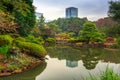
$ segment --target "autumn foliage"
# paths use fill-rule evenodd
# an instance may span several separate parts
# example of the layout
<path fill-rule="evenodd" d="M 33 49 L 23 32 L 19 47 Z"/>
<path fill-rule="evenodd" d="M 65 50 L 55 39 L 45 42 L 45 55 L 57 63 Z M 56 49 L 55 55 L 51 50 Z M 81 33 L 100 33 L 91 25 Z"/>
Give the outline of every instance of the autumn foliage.
<path fill-rule="evenodd" d="M 6 12 L 7 13 L 0 11 L 0 34 L 9 33 L 16 33 L 18 31 L 16 30 L 18 27 L 17 23 L 14 22 L 14 17 L 10 15 L 10 14 Z"/>
<path fill-rule="evenodd" d="M 119 23 L 117 23 L 117 22 L 112 20 L 111 18 L 107 17 L 106 18 L 102 18 L 95 22 L 96 26 L 99 27 L 105 27 L 108 26 L 106 27 L 114 26 Z"/>

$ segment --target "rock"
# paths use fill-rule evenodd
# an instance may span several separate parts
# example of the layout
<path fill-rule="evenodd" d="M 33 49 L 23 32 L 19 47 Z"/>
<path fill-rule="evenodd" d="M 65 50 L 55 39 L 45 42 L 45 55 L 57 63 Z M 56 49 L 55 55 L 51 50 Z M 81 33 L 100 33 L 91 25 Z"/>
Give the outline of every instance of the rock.
<path fill-rule="evenodd" d="M 21 73 L 22 71 L 22 69 L 18 69 L 13 71 L 15 72 L 13 73 Z"/>
<path fill-rule="evenodd" d="M 23 67 L 22 71 L 23 69 L 23 71 L 27 69 L 27 67 Z"/>

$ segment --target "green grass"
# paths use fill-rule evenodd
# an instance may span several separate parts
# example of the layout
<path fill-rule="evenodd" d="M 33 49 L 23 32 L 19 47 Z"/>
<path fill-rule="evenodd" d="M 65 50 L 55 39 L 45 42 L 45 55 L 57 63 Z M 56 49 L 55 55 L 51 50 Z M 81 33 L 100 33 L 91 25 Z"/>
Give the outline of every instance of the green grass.
<path fill-rule="evenodd" d="M 100 80 L 120 80 L 120 76 L 118 74 L 114 73 L 113 69 L 107 68 L 104 74 L 102 74 L 102 77 L 101 75 Z"/>
<path fill-rule="evenodd" d="M 99 78 L 97 78 L 93 76 L 90 74 L 90 79 L 83 79 L 86 80 L 120 80 L 120 76 L 116 73 L 114 73 L 113 69 L 107 67 L 105 72 L 101 74 Z"/>

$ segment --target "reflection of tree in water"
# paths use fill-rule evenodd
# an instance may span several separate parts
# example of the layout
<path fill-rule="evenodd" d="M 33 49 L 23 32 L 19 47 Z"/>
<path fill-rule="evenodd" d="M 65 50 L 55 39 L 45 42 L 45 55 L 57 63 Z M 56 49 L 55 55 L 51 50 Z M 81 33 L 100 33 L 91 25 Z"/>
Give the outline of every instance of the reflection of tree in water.
<path fill-rule="evenodd" d="M 52 48 L 47 48 L 48 53 L 51 58 L 59 58 L 57 59 L 61 60 L 65 59 L 66 61 L 66 66 L 71 67 L 72 67 L 76 66 L 74 67 L 78 66 L 76 62 L 77 61 L 81 60 L 82 58 L 83 63 L 87 70 L 88 69 L 94 69 L 98 62 L 101 58 L 103 51 L 103 49 L 80 49 L 80 50 L 68 47 L 50 47 Z"/>
<path fill-rule="evenodd" d="M 47 63 L 45 62 L 43 62 L 36 67 L 32 69 L 18 74 L 14 74 L 10 76 L 6 76 L 8 77 L 4 76 L 6 77 L 0 77 L 0 80 L 35 80 L 36 76 L 43 72 L 46 67 Z"/>
<path fill-rule="evenodd" d="M 102 57 L 102 61 L 105 62 L 109 62 L 119 64 L 120 62 L 120 49 L 118 50 L 111 50 L 107 49 L 109 50 L 104 50 L 104 56 Z"/>
<path fill-rule="evenodd" d="M 47 48 L 48 53 L 51 58 L 58 58 L 60 60 L 64 60 L 62 59 L 73 61 L 79 61 L 81 59 L 80 55 L 81 57 L 80 50 L 71 48 L 72 47 L 50 47 L 52 48 Z"/>
<path fill-rule="evenodd" d="M 72 47 L 53 47 L 51 48 L 47 48 L 48 53 L 51 58 L 59 58 L 57 59 L 61 60 L 65 59 L 66 61 L 66 65 L 67 67 L 74 68 L 78 66 L 78 61 L 81 59 L 80 54 L 80 50 L 71 48 Z"/>
<path fill-rule="evenodd" d="M 83 65 L 87 68 L 85 69 L 90 69 L 88 70 L 93 69 L 96 67 L 96 66 L 101 57 L 102 53 L 101 54 L 101 50 L 96 49 L 98 50 L 92 49 L 87 49 L 84 51 L 83 52 L 81 56 L 83 63 Z"/>

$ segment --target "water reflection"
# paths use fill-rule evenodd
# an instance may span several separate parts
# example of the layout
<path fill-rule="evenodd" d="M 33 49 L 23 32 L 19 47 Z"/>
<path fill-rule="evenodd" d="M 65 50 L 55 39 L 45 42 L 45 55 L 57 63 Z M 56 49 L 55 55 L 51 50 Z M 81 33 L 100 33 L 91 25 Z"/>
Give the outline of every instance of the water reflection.
<path fill-rule="evenodd" d="M 101 59 L 103 52 L 100 48 L 100 51 L 99 49 L 95 50 L 97 49 L 81 49 L 77 50 L 79 49 L 75 49 L 68 47 L 70 48 L 66 47 L 50 47 L 52 48 L 47 48 L 48 53 L 49 51 L 49 56 L 52 58 L 58 58 L 60 60 L 64 60 L 65 58 L 66 62 L 66 66 L 69 67 L 74 68 L 78 66 L 78 61 L 81 60 L 83 61 L 83 65 L 84 65 L 86 69 L 94 69 L 100 59 Z"/>
<path fill-rule="evenodd" d="M 114 51 L 114 55 L 112 57 L 112 50 L 111 53 L 108 53 L 110 52 L 104 49 L 90 49 L 92 48 L 86 49 L 77 49 L 69 47 L 62 47 L 58 46 L 56 47 L 48 47 L 46 48 L 48 53 L 47 57 L 48 59 L 47 61 L 46 59 L 47 65 L 47 66 L 44 72 L 38 76 L 37 75 L 36 80 L 85 80 L 85 79 L 90 77 L 90 73 L 93 76 L 97 76 L 97 77 L 102 73 L 100 72 L 104 72 L 108 64 L 108 62 L 112 62 L 113 63 L 109 63 L 110 68 L 111 67 L 114 67 L 117 72 L 118 70 L 119 64 L 116 64 L 116 61 L 120 62 L 120 56 L 118 51 Z M 119 58 L 116 57 L 118 56 Z M 115 58 L 117 59 L 114 59 Z"/>
<path fill-rule="evenodd" d="M 72 68 L 78 67 L 78 61 L 74 61 L 66 60 L 66 66 Z"/>
<path fill-rule="evenodd" d="M 114 68 L 114 71 L 119 72 L 120 75 L 120 57 L 120 51 L 118 50 L 113 51 L 102 49 L 90 49 L 92 48 L 86 49 L 76 49 L 69 47 L 65 47 L 61 46 L 63 47 L 46 47 L 48 54 L 46 57 L 49 59 L 45 61 L 47 62 L 47 66 L 46 63 L 41 64 L 36 68 L 32 70 L 27 71 L 20 74 L 16 74 L 11 76 L 5 77 L 0 77 L 0 80 L 83 80 L 83 76 L 85 79 L 91 76 L 88 74 L 90 74 L 94 76 L 100 76 L 98 75 L 102 73 L 100 72 L 104 72 L 109 62 L 112 62 L 108 65 L 113 68 Z"/>
<path fill-rule="evenodd" d="M 36 76 L 43 72 L 46 67 L 47 63 L 46 62 L 42 62 L 41 64 L 34 68 L 30 70 L 23 72 L 19 74 L 14 74 L 11 76 L 4 77 L 0 77 L 0 80 L 35 80 Z"/>
<path fill-rule="evenodd" d="M 67 60 L 74 61 L 78 61 L 82 58 L 79 56 L 81 56 L 80 52 L 81 54 L 80 50 L 71 48 L 72 47 L 48 47 L 47 49 L 48 55 L 52 58 L 58 58 L 60 60 Z"/>
<path fill-rule="evenodd" d="M 103 53 L 104 52 L 100 49 L 95 50 L 97 49 L 89 49 L 91 48 L 84 50 L 83 49 L 81 57 L 83 62 L 83 66 L 84 65 L 86 69 L 91 70 L 89 69 L 94 69 L 98 63 L 98 62 L 101 58 Z"/>
<path fill-rule="evenodd" d="M 115 64 L 120 63 L 120 50 L 104 50 L 103 55 L 104 55 L 101 60 L 104 62 L 117 63 Z"/>
<path fill-rule="evenodd" d="M 80 51 L 80 50 L 75 49 L 68 47 L 50 47 L 52 48 L 47 48 L 48 53 L 51 58 L 58 58 L 60 60 L 66 60 L 66 67 L 74 68 L 78 66 L 78 62 L 81 58 L 80 54 L 81 56 Z"/>

